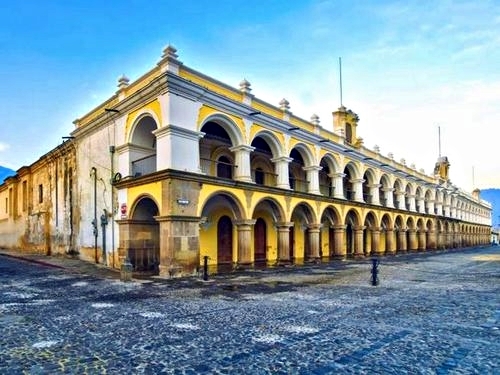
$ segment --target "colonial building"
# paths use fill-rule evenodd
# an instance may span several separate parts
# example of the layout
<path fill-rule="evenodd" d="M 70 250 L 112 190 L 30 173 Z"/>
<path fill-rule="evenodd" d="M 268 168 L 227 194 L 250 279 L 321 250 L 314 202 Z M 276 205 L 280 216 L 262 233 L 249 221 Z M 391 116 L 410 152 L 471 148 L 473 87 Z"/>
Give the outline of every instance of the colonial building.
<path fill-rule="evenodd" d="M 491 205 L 480 199 L 478 190 L 468 195 L 449 181 L 449 161 L 441 156 L 432 175 L 381 154 L 379 148 L 367 149 L 358 133 L 358 115 L 342 106 L 334 112 L 330 124 L 323 127 L 315 114 L 307 121 L 294 115 L 284 98 L 276 107 L 253 96 L 250 83 L 244 79 L 236 89 L 183 65 L 173 47 L 168 46 L 156 66 L 133 83 L 124 76 L 119 79 L 117 93 L 75 122 L 72 138 L 31 166 L 20 170 L 0 187 L 0 199 L 5 199 L 6 208 L 0 217 L 1 245 L 22 248 L 29 245 L 75 252 L 85 259 L 119 267 L 125 257 L 129 257 L 136 270 L 171 275 L 195 273 L 206 256 L 211 266 L 250 267 L 258 263 L 276 264 L 333 258 L 358 257 L 490 244 Z M 44 202 L 39 199 L 40 184 L 49 198 Z M 24 207 L 24 180 L 29 203 Z"/>

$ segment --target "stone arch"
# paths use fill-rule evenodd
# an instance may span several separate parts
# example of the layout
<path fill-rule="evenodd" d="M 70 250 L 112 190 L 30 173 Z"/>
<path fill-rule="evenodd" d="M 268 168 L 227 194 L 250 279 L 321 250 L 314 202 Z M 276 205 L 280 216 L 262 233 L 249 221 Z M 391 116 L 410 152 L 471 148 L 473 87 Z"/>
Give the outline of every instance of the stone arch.
<path fill-rule="evenodd" d="M 406 238 L 407 246 L 408 250 L 416 250 L 418 249 L 418 245 L 416 233 L 417 230 L 415 221 L 413 217 L 409 216 L 406 220 L 407 231 L 406 233 L 407 237 Z"/>
<path fill-rule="evenodd" d="M 237 251 L 237 242 L 236 223 L 243 221 L 246 217 L 243 207 L 239 199 L 230 192 L 218 191 L 207 197 L 204 201 L 200 203 L 201 210 L 199 214 L 201 218 L 199 235 L 200 243 L 200 258 L 207 256 L 211 259 L 211 263 L 224 268 L 232 266 L 238 260 Z"/>
<path fill-rule="evenodd" d="M 393 188 L 394 189 L 392 193 L 393 195 L 393 201 L 394 207 L 398 208 L 402 208 L 404 205 L 404 190 L 403 185 L 404 187 L 402 180 L 398 178 L 397 177 L 394 181 Z"/>
<path fill-rule="evenodd" d="M 384 173 L 380 176 L 379 183 L 379 196 L 380 204 L 385 207 L 388 207 L 392 201 L 392 190 L 391 192 L 392 187 L 390 179 L 388 175 Z"/>
<path fill-rule="evenodd" d="M 409 181 L 406 185 L 405 190 L 405 207 L 407 210 L 414 211 L 416 210 L 415 193 L 415 185 L 410 182 Z"/>
<path fill-rule="evenodd" d="M 316 222 L 314 210 L 307 202 L 299 202 L 293 209 L 291 213 L 290 220 L 293 225 L 290 229 L 290 238 L 291 242 L 290 251 L 291 258 L 292 258 L 299 262 L 304 259 L 311 259 L 319 257 L 319 238 L 315 235 L 319 233 L 319 224 Z"/>
<path fill-rule="evenodd" d="M 270 152 L 272 158 L 277 158 L 285 155 L 283 148 L 281 144 L 276 135 L 269 131 L 265 130 L 261 130 L 255 134 L 253 138 L 250 143 L 254 147 L 257 149 L 261 148 L 259 142 L 259 138 L 267 145 Z M 265 152 L 267 150 L 264 148 Z"/>
<path fill-rule="evenodd" d="M 436 248 L 435 229 L 434 221 L 432 219 L 428 219 L 425 221 L 426 233 L 426 247 L 431 249 L 435 249 Z"/>
<path fill-rule="evenodd" d="M 334 156 L 330 154 L 326 154 L 321 158 L 319 166 L 322 168 L 319 171 L 319 186 L 321 194 L 325 196 L 331 197 L 335 196 L 335 182 L 336 174 L 339 173 L 340 169 L 339 165 Z"/>
<path fill-rule="evenodd" d="M 158 122 L 152 114 L 148 112 L 144 112 L 137 116 L 130 129 L 128 150 L 130 155 L 130 174 L 135 177 L 151 173 L 156 171 L 156 137 L 154 133 L 158 128 Z"/>
<path fill-rule="evenodd" d="M 199 127 L 199 131 L 203 133 L 203 129 L 209 124 L 212 123 L 216 124 L 222 128 L 226 133 L 230 140 L 231 146 L 235 146 L 239 145 L 244 144 L 244 137 L 240 129 L 236 123 L 232 119 L 225 115 L 220 113 L 215 113 L 217 114 L 212 114 L 207 117 L 200 123 Z"/>
<path fill-rule="evenodd" d="M 276 200 L 269 198 L 262 198 L 255 206 L 253 210 L 252 219 L 255 220 L 255 224 L 253 228 L 253 259 L 256 264 L 269 262 L 269 261 L 278 259 L 278 236 L 274 228 L 284 221 L 284 212 L 281 206 Z"/>
<path fill-rule="evenodd" d="M 425 207 L 423 191 L 421 186 L 417 186 L 415 192 L 415 203 L 416 211 L 420 213 L 426 212 L 425 211 Z"/>
<path fill-rule="evenodd" d="M 127 254 L 135 272 L 154 274 L 159 274 L 160 254 L 160 245 L 159 224 L 156 219 L 159 214 L 159 206 L 153 197 L 149 195 L 141 195 L 133 202 L 130 212 L 130 218 L 124 225 L 128 226 L 129 240 L 125 246 Z"/>
<path fill-rule="evenodd" d="M 321 225 L 321 232 L 320 236 L 321 240 L 320 255 L 323 257 L 327 256 L 334 257 L 342 257 L 345 255 L 343 251 L 344 233 L 344 229 L 341 220 L 340 214 L 334 206 L 330 205 L 323 210 L 320 221 Z"/>
<path fill-rule="evenodd" d="M 362 242 L 362 235 L 361 218 L 358 212 L 354 209 L 350 209 L 346 214 L 344 220 L 344 224 L 346 228 L 345 239 L 345 247 L 346 249 L 345 254 L 348 256 L 353 256 L 357 254 L 361 255 L 363 253 Z"/>
<path fill-rule="evenodd" d="M 363 199 L 365 203 L 372 204 L 378 204 L 378 196 L 375 200 L 374 188 L 378 192 L 377 180 L 375 171 L 371 167 L 367 167 L 364 172 L 362 179 L 363 179 L 362 185 L 363 195 Z"/>
<path fill-rule="evenodd" d="M 402 216 L 398 214 L 395 218 L 394 224 L 394 228 L 396 232 L 396 247 L 397 251 L 402 252 L 406 251 L 407 249 L 407 243 L 406 238 L 407 240 L 406 234 L 407 228 Z"/>
<path fill-rule="evenodd" d="M 394 243 L 395 245 L 394 236 L 393 223 L 389 214 L 385 213 L 382 217 L 380 223 L 380 252 L 383 253 L 391 253 L 391 254 L 395 252 Z"/>
<path fill-rule="evenodd" d="M 360 173 L 358 168 L 354 162 L 350 161 L 344 166 L 343 175 L 344 173 L 343 181 L 344 197 L 348 200 L 355 200 L 355 185 L 356 181 L 360 179 Z"/>
<path fill-rule="evenodd" d="M 378 225 L 379 221 L 376 215 L 373 211 L 369 211 L 365 216 L 364 220 L 363 241 L 363 245 L 364 255 L 367 256 L 373 253 L 379 253 L 379 240 L 380 230 Z"/>
<path fill-rule="evenodd" d="M 217 177 L 232 179 L 235 173 L 235 159 L 233 147 L 241 144 L 243 137 L 239 129 L 235 123 L 223 116 L 214 115 L 209 117 L 200 125 L 200 131 L 204 134 L 199 143 L 200 167 L 202 172 Z"/>

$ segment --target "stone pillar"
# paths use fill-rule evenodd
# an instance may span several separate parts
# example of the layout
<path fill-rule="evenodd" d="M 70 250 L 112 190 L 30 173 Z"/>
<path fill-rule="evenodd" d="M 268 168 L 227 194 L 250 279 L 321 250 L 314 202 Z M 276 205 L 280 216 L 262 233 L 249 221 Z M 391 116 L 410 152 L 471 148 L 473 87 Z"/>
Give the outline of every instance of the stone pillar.
<path fill-rule="evenodd" d="M 159 267 L 159 275 L 173 277 L 185 274 L 193 274 L 199 265 L 199 226 L 200 218 L 193 216 L 170 215 L 172 216 L 159 216 L 155 218 L 159 225 L 159 248 L 160 252 Z"/>
<path fill-rule="evenodd" d="M 350 181 L 353 185 L 354 195 L 354 199 L 352 200 L 359 202 L 364 202 L 363 195 L 363 187 L 362 185 L 365 180 L 363 179 L 354 179 Z"/>
<path fill-rule="evenodd" d="M 420 213 L 425 213 L 425 202 L 423 197 L 422 197 L 418 199 L 418 210 L 416 210 Z"/>
<path fill-rule="evenodd" d="M 332 176 L 334 188 L 334 198 L 341 199 L 346 199 L 346 197 L 344 197 L 343 188 L 343 179 L 346 175 L 343 173 L 336 173 L 332 175 Z"/>
<path fill-rule="evenodd" d="M 394 194 L 396 194 L 398 203 L 396 208 L 403 210 L 406 210 L 405 203 L 405 192 L 403 191 L 398 191 Z"/>
<path fill-rule="evenodd" d="M 441 249 L 445 248 L 443 246 L 442 231 L 439 231 L 438 229 L 437 234 L 437 249 Z"/>
<path fill-rule="evenodd" d="M 366 227 L 363 226 L 359 227 L 355 227 L 354 230 L 354 256 L 357 257 L 364 257 L 363 240 L 363 232 L 365 228 Z"/>
<path fill-rule="evenodd" d="M 334 257 L 337 258 L 345 258 L 346 256 L 345 241 L 345 235 L 346 225 L 336 225 L 332 228 L 334 228 Z"/>
<path fill-rule="evenodd" d="M 379 189 L 381 185 L 379 184 L 378 184 L 369 185 L 369 186 L 371 198 L 371 204 L 378 205 L 380 205 Z"/>
<path fill-rule="evenodd" d="M 447 217 L 450 217 L 451 215 L 450 209 L 450 205 L 447 204 L 443 206 L 443 215 Z"/>
<path fill-rule="evenodd" d="M 309 226 L 308 224 L 308 229 L 309 253 L 309 257 L 311 260 L 315 260 L 320 258 L 320 230 L 322 225 L 320 224 L 310 224 Z"/>
<path fill-rule="evenodd" d="M 416 231 L 415 229 L 408 229 L 409 237 L 408 235 L 409 240 L 408 249 L 411 250 L 416 250 L 418 249 L 418 245 Z"/>
<path fill-rule="evenodd" d="M 308 193 L 315 194 L 322 194 L 320 193 L 319 184 L 319 171 L 323 168 L 319 166 L 310 166 L 308 167 L 304 167 L 303 170 L 306 171 L 306 176 L 308 183 Z"/>
<path fill-rule="evenodd" d="M 394 188 L 383 188 L 382 190 L 384 194 L 384 196 L 386 203 L 386 207 L 393 208 L 394 208 L 393 194 Z"/>
<path fill-rule="evenodd" d="M 421 229 L 421 230 L 418 231 L 418 250 L 422 251 L 426 250 L 426 230 Z"/>
<path fill-rule="evenodd" d="M 396 247 L 394 239 L 394 236 L 395 234 L 393 229 L 386 229 L 386 253 L 391 254 L 395 254 L 396 252 Z"/>
<path fill-rule="evenodd" d="M 442 206 L 441 202 L 436 202 L 435 207 L 436 215 L 440 215 L 441 216 L 443 215 Z"/>
<path fill-rule="evenodd" d="M 407 251 L 408 245 L 407 247 L 406 234 L 406 230 L 404 229 L 399 229 L 397 232 L 399 247 L 401 247 L 396 250 L 403 252 Z"/>
<path fill-rule="evenodd" d="M 279 157 L 270 160 L 275 164 L 275 173 L 277 177 L 276 187 L 284 189 L 290 189 L 289 176 L 289 163 L 294 159 L 287 157 Z"/>
<path fill-rule="evenodd" d="M 235 157 L 234 179 L 238 181 L 248 182 L 252 182 L 250 158 L 250 153 L 256 148 L 251 146 L 243 145 L 239 145 L 231 148 L 230 147 L 230 151 L 234 153 Z"/>
<path fill-rule="evenodd" d="M 379 255 L 382 254 L 383 254 L 383 252 L 380 248 L 380 229 L 379 227 L 375 227 L 373 228 L 372 229 L 372 245 L 371 252 Z"/>
<path fill-rule="evenodd" d="M 280 223 L 276 223 L 278 234 L 278 264 L 287 263 L 291 262 L 290 255 L 290 242 L 289 244 L 290 236 L 290 229 L 294 224 L 291 222 L 284 222 Z"/>
<path fill-rule="evenodd" d="M 411 211 L 416 211 L 416 204 L 415 195 L 410 194 L 410 195 L 407 196 L 408 199 L 409 207 L 408 209 Z"/>
<path fill-rule="evenodd" d="M 428 231 L 428 233 L 427 238 L 428 236 L 427 244 L 427 248 L 430 249 L 436 249 L 436 232 L 432 229 Z"/>
<path fill-rule="evenodd" d="M 434 209 L 434 202 L 433 200 L 430 200 L 426 201 L 426 213 L 433 215 L 435 214 Z"/>
<path fill-rule="evenodd" d="M 237 227 L 237 241 L 238 261 L 237 259 L 238 266 L 247 266 L 253 262 L 251 249 L 252 237 L 252 228 L 256 221 L 257 220 L 242 220 L 234 222 Z"/>

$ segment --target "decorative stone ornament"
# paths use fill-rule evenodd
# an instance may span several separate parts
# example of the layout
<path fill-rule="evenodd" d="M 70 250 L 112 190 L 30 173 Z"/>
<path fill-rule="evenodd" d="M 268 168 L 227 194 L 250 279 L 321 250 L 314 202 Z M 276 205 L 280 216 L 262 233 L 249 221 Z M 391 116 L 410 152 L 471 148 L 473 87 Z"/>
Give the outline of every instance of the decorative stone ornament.
<path fill-rule="evenodd" d="M 118 83 L 117 87 L 121 90 L 122 90 L 128 87 L 130 81 L 128 77 L 127 78 L 124 74 L 118 78 Z"/>
<path fill-rule="evenodd" d="M 313 114 L 310 119 L 312 124 L 316 126 L 320 126 L 320 122 L 319 117 L 317 114 Z"/>
<path fill-rule="evenodd" d="M 250 93 L 252 89 L 250 88 L 251 84 L 245 79 L 244 79 L 240 82 L 239 87 L 240 85 L 240 91 L 244 93 L 248 94 Z"/>
<path fill-rule="evenodd" d="M 279 102 L 280 108 L 283 111 L 289 111 L 290 109 L 289 102 L 284 98 Z"/>

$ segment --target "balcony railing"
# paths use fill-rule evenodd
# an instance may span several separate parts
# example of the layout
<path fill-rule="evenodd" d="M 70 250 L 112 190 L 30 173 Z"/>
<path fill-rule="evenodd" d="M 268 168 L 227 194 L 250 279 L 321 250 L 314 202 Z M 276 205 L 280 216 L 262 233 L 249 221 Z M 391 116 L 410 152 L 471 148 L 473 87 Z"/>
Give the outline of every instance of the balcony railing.
<path fill-rule="evenodd" d="M 218 177 L 232 179 L 235 171 L 236 165 L 211 159 L 200 158 L 200 168 L 201 172 L 207 175 L 212 176 L 216 176 Z"/>
<path fill-rule="evenodd" d="M 156 172 L 156 154 L 154 154 L 149 156 L 138 159 L 132 162 L 132 175 L 133 177 L 137 177 L 151 173 Z"/>
<path fill-rule="evenodd" d="M 309 181 L 303 179 L 299 179 L 291 177 L 289 179 L 290 187 L 292 190 L 300 192 L 307 192 Z"/>

